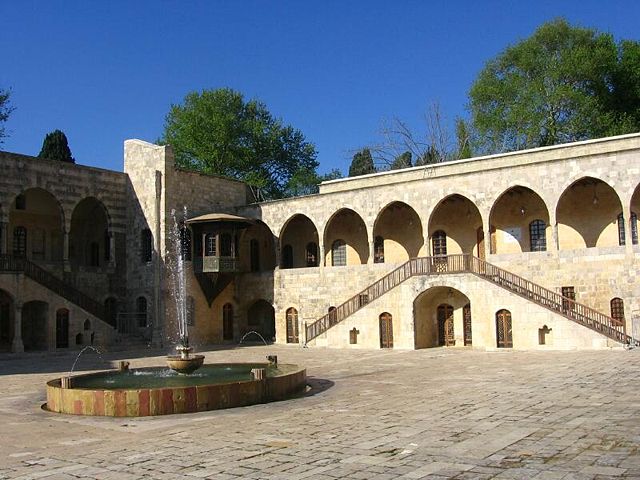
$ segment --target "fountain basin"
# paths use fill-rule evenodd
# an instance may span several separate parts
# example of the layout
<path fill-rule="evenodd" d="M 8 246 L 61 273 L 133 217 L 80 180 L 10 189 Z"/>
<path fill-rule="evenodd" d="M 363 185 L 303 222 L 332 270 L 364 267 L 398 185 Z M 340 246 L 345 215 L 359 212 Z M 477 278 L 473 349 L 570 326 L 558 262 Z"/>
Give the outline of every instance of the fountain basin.
<path fill-rule="evenodd" d="M 295 365 L 280 364 L 276 367 L 265 363 L 204 364 L 195 374 L 183 375 L 161 367 L 142 368 L 125 371 L 109 371 L 75 376 L 71 378 L 70 388 L 62 388 L 61 379 L 55 379 L 47 382 L 47 400 L 46 409 L 53 412 L 82 415 L 125 417 L 134 417 L 197 412 L 251 405 L 286 399 L 303 392 L 306 387 L 306 370 Z M 250 370 L 264 367 L 267 376 L 262 380 L 254 380 Z"/>
<path fill-rule="evenodd" d="M 167 356 L 167 363 L 170 369 L 182 374 L 190 374 L 201 367 L 204 361 L 204 355 L 197 355 L 181 356 Z"/>

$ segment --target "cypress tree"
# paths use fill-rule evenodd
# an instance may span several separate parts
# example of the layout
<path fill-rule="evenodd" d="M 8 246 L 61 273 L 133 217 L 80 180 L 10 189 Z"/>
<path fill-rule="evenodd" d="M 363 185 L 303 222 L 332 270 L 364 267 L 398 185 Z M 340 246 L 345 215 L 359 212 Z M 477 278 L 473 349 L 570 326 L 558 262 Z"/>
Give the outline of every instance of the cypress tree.
<path fill-rule="evenodd" d="M 47 134 L 43 142 L 43 146 L 37 157 L 73 163 L 75 163 L 75 159 L 72 156 L 66 136 L 61 130 L 56 130 L 48 134 Z"/>

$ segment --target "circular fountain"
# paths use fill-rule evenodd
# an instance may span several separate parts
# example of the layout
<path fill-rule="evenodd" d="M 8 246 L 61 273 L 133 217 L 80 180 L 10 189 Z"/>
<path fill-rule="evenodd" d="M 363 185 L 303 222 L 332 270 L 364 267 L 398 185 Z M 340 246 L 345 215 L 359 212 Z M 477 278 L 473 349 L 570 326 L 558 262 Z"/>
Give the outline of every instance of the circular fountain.
<path fill-rule="evenodd" d="M 295 365 L 270 363 L 243 363 L 207 364 L 190 374 L 179 373 L 165 367 L 127 368 L 55 379 L 47 382 L 47 410 L 54 412 L 81 415 L 132 417 L 197 412 L 258 404 L 287 399 L 304 392 L 306 388 L 306 370 Z"/>
<path fill-rule="evenodd" d="M 179 339 L 178 354 L 166 357 L 169 368 L 153 367 L 130 369 L 127 361 L 120 362 L 118 370 L 71 376 L 71 374 L 48 382 L 46 409 L 53 412 L 81 415 L 132 417 L 197 412 L 250 405 L 286 399 L 304 392 L 306 388 L 306 370 L 295 365 L 278 364 L 276 356 L 267 356 L 268 363 L 242 363 L 204 364 L 204 355 L 193 355 L 189 345 L 186 306 L 186 287 L 184 267 L 180 249 L 178 222 L 173 211 L 175 233 L 173 237 L 175 263 L 169 265 L 174 285 L 174 296 Z"/>

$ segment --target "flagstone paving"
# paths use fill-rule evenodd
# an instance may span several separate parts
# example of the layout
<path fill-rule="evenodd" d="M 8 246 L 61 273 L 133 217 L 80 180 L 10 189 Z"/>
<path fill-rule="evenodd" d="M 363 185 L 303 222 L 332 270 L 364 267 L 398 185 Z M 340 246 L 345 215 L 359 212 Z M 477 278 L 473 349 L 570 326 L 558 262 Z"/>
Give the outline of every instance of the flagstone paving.
<path fill-rule="evenodd" d="M 0 355 L 0 479 L 194 479 L 425 479 L 525 479 L 568 480 L 640 478 L 640 351 L 548 352 L 478 351 L 446 348 L 412 351 L 305 349 L 281 346 L 207 350 L 207 361 L 262 361 L 267 354 L 277 354 L 280 362 L 305 364 L 312 389 L 307 396 L 287 401 L 222 411 L 133 419 L 66 416 L 48 413 L 39 408 L 45 400 L 45 381 L 67 372 L 76 354 Z M 78 362 L 82 370 L 105 368 L 109 360 L 130 359 L 132 367 L 163 364 L 158 351 L 87 354 Z"/>

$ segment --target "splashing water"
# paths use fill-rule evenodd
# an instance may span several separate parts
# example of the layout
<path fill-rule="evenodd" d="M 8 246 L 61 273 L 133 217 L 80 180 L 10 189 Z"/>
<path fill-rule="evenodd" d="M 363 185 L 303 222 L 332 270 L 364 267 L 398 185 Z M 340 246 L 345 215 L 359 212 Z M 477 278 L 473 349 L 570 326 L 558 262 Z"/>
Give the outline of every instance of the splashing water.
<path fill-rule="evenodd" d="M 93 346 L 89 345 L 83 348 L 78 354 L 69 372 L 69 376 L 71 376 L 75 368 L 77 363 L 82 355 L 86 350 L 90 349 L 94 351 L 100 356 L 101 356 L 103 352 L 102 352 L 97 348 Z"/>
<path fill-rule="evenodd" d="M 267 341 L 265 340 L 261 334 L 256 331 L 250 331 L 245 334 L 244 334 L 242 338 L 240 339 L 239 344 L 242 344 L 243 340 L 248 336 L 252 334 L 254 334 L 256 335 L 263 341 L 264 345 L 268 345 Z"/>
<path fill-rule="evenodd" d="M 169 235 L 170 242 L 173 249 L 173 258 L 168 262 L 169 276 L 172 287 L 172 294 L 176 310 L 176 317 L 178 329 L 178 342 L 184 346 L 188 346 L 187 300 L 186 293 L 185 267 L 182 252 L 181 226 L 187 218 L 187 209 L 184 205 L 181 222 L 178 219 L 178 215 L 175 209 L 171 209 L 171 216 L 173 220 L 173 227 Z"/>

